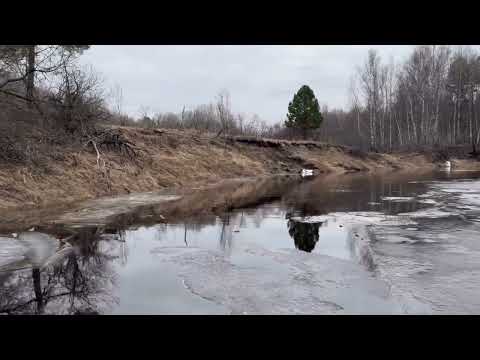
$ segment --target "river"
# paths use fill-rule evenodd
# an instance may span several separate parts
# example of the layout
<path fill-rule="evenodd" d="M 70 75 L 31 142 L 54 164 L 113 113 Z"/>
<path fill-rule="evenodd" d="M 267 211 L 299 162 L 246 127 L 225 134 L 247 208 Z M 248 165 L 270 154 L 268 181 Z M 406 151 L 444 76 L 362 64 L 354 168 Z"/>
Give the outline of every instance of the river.
<path fill-rule="evenodd" d="M 177 221 L 171 219 L 153 224 L 137 223 L 121 226 L 112 223 L 107 226 L 84 225 L 75 227 L 75 233 L 60 242 L 55 232 L 34 230 L 0 234 L 0 313 L 10 314 L 474 314 L 480 311 L 480 173 L 464 171 L 440 172 L 425 174 L 359 174 L 326 181 L 320 177 L 300 179 L 274 196 L 263 198 L 254 205 L 226 210 L 215 214 L 204 214 Z"/>

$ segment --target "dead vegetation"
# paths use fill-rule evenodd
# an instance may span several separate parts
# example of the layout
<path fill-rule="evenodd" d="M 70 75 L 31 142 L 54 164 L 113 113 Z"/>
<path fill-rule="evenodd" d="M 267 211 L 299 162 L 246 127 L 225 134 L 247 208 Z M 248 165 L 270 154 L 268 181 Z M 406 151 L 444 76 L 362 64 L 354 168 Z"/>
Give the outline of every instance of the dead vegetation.
<path fill-rule="evenodd" d="M 270 128 L 255 119 L 249 122 L 231 112 L 228 93 L 220 93 L 216 103 L 190 111 L 183 109 L 180 118 L 165 114 L 151 119 L 146 115 L 139 123 L 131 122 L 122 115 L 120 107 L 114 111 L 107 109 L 101 78 L 92 70 L 80 67 L 75 60 L 83 50 L 77 46 L 56 45 L 52 46 L 0 46 L 0 179 L 0 210 L 20 206 L 25 208 L 104 196 L 208 184 L 234 178 L 268 176 L 274 174 L 299 174 L 302 168 L 314 169 L 317 174 L 353 172 L 403 168 L 434 167 L 433 163 L 461 154 L 452 150 L 430 154 L 424 152 L 391 154 L 368 153 L 343 146 L 314 141 L 281 140 L 282 127 Z M 131 123 L 145 127 L 128 127 L 113 124 Z"/>
<path fill-rule="evenodd" d="M 116 110 L 107 109 L 105 92 L 101 78 L 90 68 L 81 67 L 76 60 L 86 47 L 73 45 L 23 46 L 0 46 L 0 210 L 22 206 L 22 211 L 39 206 L 72 202 L 104 196 L 204 185 L 234 178 L 269 176 L 273 174 L 298 174 L 302 168 L 314 169 L 318 174 L 368 171 L 373 169 L 431 165 L 421 153 L 414 158 L 365 153 L 343 147 L 320 142 L 272 139 L 274 135 L 281 138 L 282 127 L 270 127 L 255 118 L 249 121 L 231 112 L 229 94 L 225 92 L 220 93 L 215 104 L 198 108 L 191 111 L 183 109 L 180 117 L 167 114 L 149 118 L 146 112 L 140 122 L 131 122 L 122 114 L 120 99 Z M 226 206 L 235 199 L 237 203 L 248 204 L 249 196 L 241 197 L 251 190 L 244 185 L 233 191 L 231 200 L 219 198 L 218 207 Z M 113 124 L 130 123 L 146 127 L 128 127 Z M 199 199 L 195 207 L 208 206 Z M 241 134 L 251 136 L 233 136 Z"/>
<path fill-rule="evenodd" d="M 105 128 L 95 128 L 89 138 L 86 145 L 91 144 L 94 148 L 97 153 L 99 149 L 117 152 L 133 159 L 137 156 L 135 145 L 123 136 L 117 129 Z"/>
<path fill-rule="evenodd" d="M 4 209 L 17 206 L 32 207 L 62 202 L 68 202 L 108 195 L 115 195 L 166 189 L 178 189 L 186 186 L 193 187 L 234 178 L 266 176 L 274 174 L 298 174 L 302 168 L 312 168 L 319 174 L 401 169 L 435 168 L 431 157 L 424 154 L 377 154 L 356 152 L 344 147 L 312 142 L 261 139 L 251 140 L 229 138 L 228 141 L 192 131 L 148 129 L 113 126 L 102 126 L 90 137 L 66 137 L 54 141 L 41 132 L 31 132 L 29 142 L 34 145 L 30 151 L 30 160 L 4 163 L 0 167 L 0 208 Z M 26 148 L 16 150 L 26 154 Z M 47 144 L 48 151 L 40 149 Z"/>

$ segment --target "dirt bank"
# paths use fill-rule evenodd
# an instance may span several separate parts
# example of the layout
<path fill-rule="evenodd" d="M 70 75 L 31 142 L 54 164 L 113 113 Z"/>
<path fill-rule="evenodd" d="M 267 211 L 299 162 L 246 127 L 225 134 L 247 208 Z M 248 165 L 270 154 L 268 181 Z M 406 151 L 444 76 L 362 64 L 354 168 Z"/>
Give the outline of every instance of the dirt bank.
<path fill-rule="evenodd" d="M 96 198 L 102 196 L 180 188 L 187 185 L 193 187 L 228 179 L 243 177 L 265 176 L 284 173 L 295 174 L 305 167 L 314 169 L 320 174 L 403 169 L 432 169 L 438 165 L 431 156 L 424 154 L 383 154 L 363 153 L 343 147 L 320 143 L 299 141 L 295 142 L 270 140 L 258 140 L 246 138 L 229 138 L 226 143 L 221 139 L 198 135 L 192 132 L 184 131 L 115 127 L 114 131 L 134 146 L 136 156 L 110 148 L 99 147 L 101 165 L 105 160 L 105 168 L 101 171 L 97 164 L 97 155 L 93 147 L 69 147 L 54 153 L 40 167 L 15 164 L 0 164 L 0 210 L 21 206 L 27 208 Z M 463 160 L 456 162 L 452 162 L 466 168 L 480 168 L 477 162 Z"/>

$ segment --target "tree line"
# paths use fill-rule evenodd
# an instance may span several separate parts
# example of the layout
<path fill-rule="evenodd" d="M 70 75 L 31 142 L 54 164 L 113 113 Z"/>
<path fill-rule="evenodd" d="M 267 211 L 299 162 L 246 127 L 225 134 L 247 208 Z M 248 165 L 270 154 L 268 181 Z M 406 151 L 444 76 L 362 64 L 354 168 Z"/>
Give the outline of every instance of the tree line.
<path fill-rule="evenodd" d="M 282 128 L 281 124 L 270 125 L 256 114 L 247 115 L 243 113 L 236 113 L 232 111 L 231 104 L 231 97 L 228 90 L 224 89 L 219 91 L 215 98 L 212 102 L 195 106 L 189 109 L 185 105 L 179 113 L 169 112 L 152 112 L 147 106 L 141 106 L 139 110 L 140 114 L 138 118 L 129 117 L 119 112 L 112 118 L 112 122 L 128 126 L 138 126 L 147 128 L 184 129 L 192 130 L 202 133 L 208 133 L 216 135 L 242 135 L 260 137 L 278 137 Z M 114 108 L 120 108 L 116 104 Z M 112 101 L 117 104 L 117 100 Z"/>
<path fill-rule="evenodd" d="M 477 152 L 480 136 L 478 115 L 479 111 L 478 91 L 480 87 L 480 58 L 478 53 L 469 47 L 461 47 L 433 46 L 417 46 L 403 63 L 395 64 L 393 60 L 386 62 L 382 59 L 376 50 L 369 50 L 364 63 L 358 67 L 352 77 L 349 89 L 350 105 L 348 110 L 334 110 L 326 114 L 327 120 L 322 133 L 323 138 L 333 141 L 357 146 L 374 151 L 392 151 L 398 149 L 415 149 L 421 147 L 437 147 L 464 144 L 471 146 L 473 154 Z"/>
<path fill-rule="evenodd" d="M 218 135 L 244 135 L 275 138 L 308 137 L 312 139 L 353 146 L 372 151 L 412 150 L 424 147 L 437 147 L 468 144 L 475 154 L 478 150 L 480 135 L 478 91 L 480 87 L 480 58 L 478 52 L 469 47 L 429 46 L 416 46 L 404 62 L 395 63 L 393 59 L 383 60 L 376 50 L 369 50 L 362 64 L 355 68 L 348 88 L 349 104 L 345 109 L 330 109 L 325 105 L 321 108 L 309 86 L 300 89 L 289 104 L 285 104 L 285 118 L 271 125 L 257 115 L 246 116 L 232 111 L 230 94 L 223 89 L 212 102 L 176 112 L 152 113 L 146 108 L 142 108 L 140 117 L 135 119 L 122 111 L 123 95 L 120 87 L 107 92 L 101 78 L 93 69 L 79 65 L 78 59 L 89 46 L 71 45 L 0 45 L 0 105 L 3 111 L 0 115 L 0 130 L 10 130 L 26 119 L 46 127 L 85 134 L 92 125 L 99 123 L 161 128 L 188 129 Z M 307 120 L 305 109 L 312 112 Z"/>
<path fill-rule="evenodd" d="M 158 114 L 152 117 L 143 116 L 138 124 L 171 128 L 187 128 L 215 132 L 224 129 L 229 133 L 277 138 L 294 138 L 308 135 L 312 139 L 352 146 L 371 151 L 382 151 L 409 150 L 456 145 L 470 145 L 473 153 L 477 153 L 480 140 L 480 126 L 478 116 L 480 109 L 478 94 L 480 87 L 480 54 L 470 47 L 429 45 L 415 47 L 404 62 L 395 63 L 393 59 L 383 60 L 375 49 L 369 50 L 362 64 L 355 68 L 348 87 L 349 103 L 345 109 L 330 109 L 325 105 L 321 108 L 320 115 L 312 115 L 311 125 L 295 126 L 289 119 L 292 106 L 298 108 L 298 104 L 289 103 L 287 118 L 274 124 L 268 124 L 256 115 L 247 120 L 243 114 L 232 114 L 229 105 L 225 116 L 220 116 L 223 97 L 219 95 L 219 102 L 200 106 L 192 110 L 184 110 L 178 114 Z M 301 96 L 302 88 L 293 98 Z"/>

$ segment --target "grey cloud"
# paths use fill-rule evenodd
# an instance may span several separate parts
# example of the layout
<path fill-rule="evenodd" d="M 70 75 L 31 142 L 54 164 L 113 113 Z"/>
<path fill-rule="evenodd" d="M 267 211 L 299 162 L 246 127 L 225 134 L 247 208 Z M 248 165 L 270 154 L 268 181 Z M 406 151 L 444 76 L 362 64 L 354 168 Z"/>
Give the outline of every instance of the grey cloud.
<path fill-rule="evenodd" d="M 119 85 L 123 90 L 124 103 L 123 109 L 133 115 L 137 115 L 140 106 L 147 106 L 153 111 L 180 111 L 183 106 L 192 107 L 196 105 L 213 101 L 219 90 L 225 88 L 230 91 L 233 111 L 249 114 L 256 113 L 270 123 L 284 119 L 289 101 L 301 85 L 308 84 L 313 88 L 321 104 L 328 104 L 329 108 L 347 106 L 347 98 L 348 81 L 356 66 L 363 62 L 369 46 L 198 46 L 94 46 L 82 57 L 82 62 L 90 64 L 106 78 L 108 86 Z M 409 53 L 411 46 L 375 46 L 386 63 L 391 55 L 399 62 Z"/>

